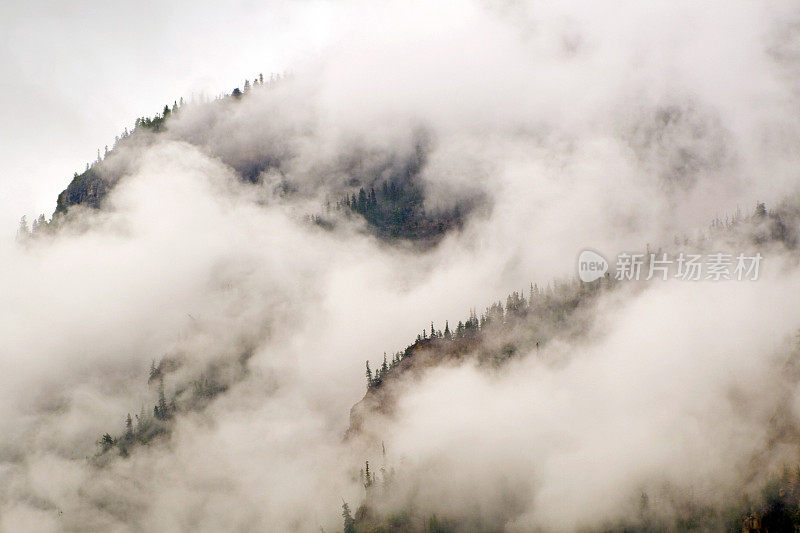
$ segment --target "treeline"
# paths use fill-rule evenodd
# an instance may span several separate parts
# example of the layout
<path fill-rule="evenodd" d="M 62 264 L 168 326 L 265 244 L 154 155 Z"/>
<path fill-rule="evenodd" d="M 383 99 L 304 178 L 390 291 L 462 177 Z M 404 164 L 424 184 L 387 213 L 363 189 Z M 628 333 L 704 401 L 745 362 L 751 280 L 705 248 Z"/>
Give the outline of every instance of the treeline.
<path fill-rule="evenodd" d="M 384 239 L 405 239 L 429 243 L 434 243 L 449 230 L 462 227 L 465 218 L 481 199 L 473 197 L 448 208 L 436 209 L 426 208 L 424 194 L 418 177 L 424 165 L 430 142 L 425 132 L 418 132 L 414 153 L 401 160 L 394 156 L 375 168 L 353 170 L 352 181 L 363 184 L 358 190 L 325 203 L 325 214 L 309 216 L 312 221 L 324 227 L 330 227 L 335 223 L 333 214 L 362 217 L 378 236 Z M 144 134 L 157 134 L 166 130 L 169 119 L 180 115 L 185 108 L 197 105 L 212 105 L 217 102 L 245 99 L 251 93 L 274 88 L 288 77 L 275 74 L 266 79 L 260 74 L 253 79 L 245 80 L 241 88 L 234 88 L 231 93 L 218 95 L 212 99 L 206 96 L 191 96 L 187 101 L 182 97 L 165 106 L 156 115 L 137 117 L 132 129 L 125 128 L 121 135 L 116 136 L 113 144 L 97 150 L 97 158 L 87 164 L 82 173 L 75 172 L 70 183 L 58 196 L 54 213 L 50 220 L 38 217 L 34 226 L 29 226 L 26 220 L 20 227 L 21 240 L 30 235 L 43 234 L 45 229 L 58 226 L 57 222 L 72 206 L 81 205 L 91 208 L 100 208 L 105 197 L 126 170 L 103 164 L 106 159 Z M 257 182 L 260 172 L 266 168 L 280 165 L 273 154 L 259 154 L 251 161 L 231 163 L 244 181 Z"/>
<path fill-rule="evenodd" d="M 106 432 L 98 441 L 99 457 L 115 449 L 125 458 L 134 446 L 148 444 L 159 436 L 168 436 L 171 430 L 171 423 L 176 415 L 191 411 L 199 411 L 215 398 L 226 391 L 232 383 L 243 378 L 246 373 L 246 364 L 252 352 L 246 351 L 237 357 L 228 359 L 221 359 L 211 364 L 195 378 L 185 383 L 175 383 L 173 392 L 168 394 L 165 389 L 165 379 L 181 367 L 181 362 L 178 358 L 164 357 L 157 364 L 155 360 L 151 363 L 148 378 L 148 385 L 157 387 L 156 400 L 150 407 L 142 406 L 140 412 L 132 417 L 129 412 L 124 421 L 124 431 L 116 436 Z"/>
<path fill-rule="evenodd" d="M 84 172 L 75 172 L 72 180 L 65 190 L 58 195 L 56 208 L 50 222 L 57 222 L 59 215 L 65 214 L 69 207 L 75 205 L 84 205 L 97 209 L 113 184 L 108 182 L 108 176 L 102 176 L 98 166 L 119 147 L 125 144 L 131 138 L 144 132 L 157 133 L 164 131 L 169 118 L 178 115 L 186 106 L 203 105 L 229 100 L 240 100 L 252 91 L 272 89 L 286 79 L 287 75 L 272 74 L 267 81 L 261 73 L 252 80 L 244 80 L 243 89 L 234 88 L 231 93 L 222 93 L 212 99 L 204 95 L 198 96 L 192 95 L 188 101 L 182 97 L 171 104 L 166 104 L 161 111 L 151 117 L 145 116 L 136 119 L 132 131 L 126 127 L 121 135 L 117 135 L 110 149 L 108 145 L 97 151 L 97 158 L 92 162 L 87 163 Z"/>
<path fill-rule="evenodd" d="M 172 107 L 168 104 L 164 106 L 163 110 L 152 117 L 141 117 L 136 119 L 134 126 L 134 131 L 140 128 L 157 132 L 162 130 L 164 123 L 170 116 L 175 114 L 186 105 L 207 104 L 212 100 L 205 96 L 195 97 L 193 94 L 190 100 L 186 102 L 183 97 L 173 102 Z M 219 101 L 231 98 L 238 100 L 242 98 L 253 90 L 273 88 L 284 79 L 280 74 L 271 74 L 269 80 L 265 80 L 263 74 L 260 74 L 251 81 L 248 79 L 244 80 L 243 89 L 236 87 L 228 94 L 224 93 L 215 97 L 213 101 Z"/>
<path fill-rule="evenodd" d="M 488 334 L 505 339 L 494 360 L 503 360 L 514 354 L 522 347 L 538 348 L 574 314 L 575 310 L 585 303 L 604 287 L 609 288 L 617 282 L 609 276 L 591 283 L 584 283 L 577 280 L 565 282 L 554 282 L 543 289 L 531 282 L 527 298 L 522 291 L 514 291 L 506 297 L 504 304 L 502 300 L 493 303 L 479 314 L 473 308 L 466 319 L 460 320 L 452 330 L 447 320 L 443 329 L 437 329 L 433 322 L 419 334 L 414 342 L 401 351 L 396 352 L 389 358 L 384 352 L 382 362 L 373 372 L 370 362 L 366 360 L 366 372 L 367 390 L 379 387 L 407 359 L 413 357 L 416 352 L 423 349 L 430 349 L 445 354 L 464 353 L 472 349 L 477 349 Z"/>
<path fill-rule="evenodd" d="M 793 228 L 798 220 L 798 212 L 788 206 L 777 209 L 768 210 L 763 202 L 757 202 L 753 211 L 748 215 L 743 214 L 739 208 L 733 215 L 726 215 L 724 219 L 717 216 L 710 225 L 706 237 L 710 239 L 729 235 L 744 234 L 754 244 L 760 245 L 769 242 L 781 242 L 789 248 L 796 248 L 798 244 L 798 235 Z M 677 244 L 690 242 L 685 235 L 682 239 L 676 237 L 675 242 Z"/>
<path fill-rule="evenodd" d="M 566 282 L 555 282 L 543 289 L 531 282 L 527 298 L 522 291 L 515 291 L 507 296 L 505 301 L 494 302 L 479 314 L 473 309 L 465 320 L 460 320 L 452 330 L 447 320 L 443 330 L 435 328 L 432 321 L 430 330 L 424 329 L 406 349 L 395 353 L 388 359 L 385 352 L 381 365 L 373 371 L 368 360 L 366 364 L 367 389 L 381 385 L 389 375 L 417 350 L 424 347 L 434 347 L 441 351 L 458 351 L 459 345 L 466 341 L 480 338 L 489 330 L 510 329 L 531 318 L 549 327 L 535 331 L 535 323 L 528 323 L 527 332 L 534 331 L 536 347 L 547 338 L 546 331 L 553 331 L 566 324 L 566 320 L 586 296 L 593 294 L 601 286 L 610 286 L 617 282 L 612 271 L 606 277 L 593 283 L 583 283 L 577 280 Z M 764 203 L 758 202 L 750 215 L 743 215 L 740 210 L 724 219 L 715 218 L 710 225 L 708 231 L 695 239 L 675 237 L 676 245 L 702 247 L 706 241 L 721 237 L 743 238 L 754 244 L 759 245 L 769 242 L 778 242 L 790 247 L 796 246 L 797 239 L 779 211 L 767 210 Z M 358 212 L 375 203 L 373 192 L 341 201 L 339 205 L 351 208 L 355 205 Z M 505 346 L 506 352 L 514 352 L 520 343 L 513 341 Z"/>
<path fill-rule="evenodd" d="M 158 398 L 150 413 L 143 405 L 139 414 L 135 414 L 135 423 L 129 412 L 126 417 L 124 433 L 115 437 L 108 433 L 104 434 L 98 442 L 101 456 L 113 449 L 117 449 L 122 457 L 127 457 L 131 448 L 137 444 L 147 444 L 160 435 L 167 434 L 170 428 L 168 422 L 177 410 L 174 399 L 168 403 L 165 392 L 163 376 L 158 381 Z"/>

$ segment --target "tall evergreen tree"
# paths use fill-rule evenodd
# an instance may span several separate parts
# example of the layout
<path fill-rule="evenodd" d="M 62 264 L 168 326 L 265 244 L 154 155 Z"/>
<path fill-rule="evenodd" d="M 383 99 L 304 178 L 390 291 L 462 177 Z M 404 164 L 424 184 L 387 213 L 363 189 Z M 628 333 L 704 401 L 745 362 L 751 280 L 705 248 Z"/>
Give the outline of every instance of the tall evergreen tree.
<path fill-rule="evenodd" d="M 370 461 L 366 461 L 365 466 L 365 488 L 367 488 L 371 487 L 374 481 L 374 475 L 370 473 L 369 462 Z"/>
<path fill-rule="evenodd" d="M 383 362 L 380 369 L 381 374 L 380 374 L 382 378 L 386 376 L 388 372 L 388 368 L 387 357 L 386 352 L 384 352 Z"/>
<path fill-rule="evenodd" d="M 163 419 L 168 418 L 169 410 L 165 395 L 164 384 L 163 376 L 159 383 L 159 395 L 158 404 L 156 407 L 157 410 L 155 414 L 158 418 Z"/>
<path fill-rule="evenodd" d="M 343 502 L 342 509 L 342 515 L 344 522 L 344 533 L 356 533 L 355 521 L 351 513 L 349 506 L 346 502 Z"/>
<path fill-rule="evenodd" d="M 136 432 L 139 433 L 145 429 L 147 421 L 147 414 L 145 410 L 144 405 L 142 405 L 139 415 L 136 415 Z"/>
<path fill-rule="evenodd" d="M 18 242 L 23 242 L 30 237 L 30 231 L 28 226 L 27 217 L 23 215 L 20 220 L 18 231 L 16 237 Z"/>

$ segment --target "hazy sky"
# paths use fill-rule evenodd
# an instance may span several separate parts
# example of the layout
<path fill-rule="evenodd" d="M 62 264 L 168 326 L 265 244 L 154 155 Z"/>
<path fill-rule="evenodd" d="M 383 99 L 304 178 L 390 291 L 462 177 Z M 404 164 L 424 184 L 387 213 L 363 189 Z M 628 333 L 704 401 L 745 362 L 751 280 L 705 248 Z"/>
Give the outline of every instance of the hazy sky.
<path fill-rule="evenodd" d="M 283 72 L 298 58 L 312 53 L 330 37 L 331 18 L 329 8 L 318 2 L 237 1 L 224 3 L 207 1 L 145 2 L 90 1 L 64 2 L 37 0 L 23 3 L 3 2 L 0 6 L 0 118 L 0 229 L 3 239 L 14 233 L 19 216 L 52 215 L 57 194 L 67 185 L 74 171 L 82 171 L 96 156 L 96 150 L 109 143 L 138 116 L 155 114 L 166 103 L 201 90 L 213 95 L 240 85 L 245 77 L 254 78 L 258 73 Z"/>

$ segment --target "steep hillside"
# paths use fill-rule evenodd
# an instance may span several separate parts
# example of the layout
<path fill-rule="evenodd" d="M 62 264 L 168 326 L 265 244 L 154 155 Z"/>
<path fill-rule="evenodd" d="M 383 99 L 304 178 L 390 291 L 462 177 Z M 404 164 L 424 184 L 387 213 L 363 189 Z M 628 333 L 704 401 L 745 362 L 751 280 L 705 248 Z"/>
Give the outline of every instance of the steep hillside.
<path fill-rule="evenodd" d="M 433 244 L 447 232 L 461 228 L 467 216 L 475 210 L 486 208 L 486 198 L 473 190 L 446 208 L 426 201 L 426 187 L 421 175 L 433 141 L 424 129 L 416 129 L 407 147 L 388 146 L 375 150 L 355 143 L 333 160 L 319 160 L 320 187 L 315 190 L 301 190 L 293 174 L 294 160 L 300 155 L 291 148 L 309 132 L 298 131 L 294 125 L 287 126 L 256 146 L 239 145 L 226 139 L 229 117 L 244 113 L 264 113 L 264 101 L 279 107 L 287 81 L 273 75 L 267 83 L 261 75 L 251 83 L 247 80 L 244 92 L 238 89 L 214 99 L 185 102 L 183 98 L 152 118 L 138 118 L 132 131 L 125 130 L 109 150 L 107 145 L 102 154 L 81 173 L 77 173 L 64 191 L 59 194 L 53 218 L 57 220 L 76 207 L 104 209 L 106 197 L 121 179 L 136 172 L 139 162 L 136 154 L 158 142 L 166 140 L 187 142 L 228 164 L 241 181 L 259 187 L 273 187 L 284 197 L 321 198 L 315 211 L 308 213 L 310 219 L 322 227 L 331 228 L 341 216 L 361 218 L 378 237 L 388 240 L 407 240 Z M 255 95 L 259 100 L 257 104 L 250 101 Z M 205 133 L 198 133 L 197 127 L 205 128 Z"/>

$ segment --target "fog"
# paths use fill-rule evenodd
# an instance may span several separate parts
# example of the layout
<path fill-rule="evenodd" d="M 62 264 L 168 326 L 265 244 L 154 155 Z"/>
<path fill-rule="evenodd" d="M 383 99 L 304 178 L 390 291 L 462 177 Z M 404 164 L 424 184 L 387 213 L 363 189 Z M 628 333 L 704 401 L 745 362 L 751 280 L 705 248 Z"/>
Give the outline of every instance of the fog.
<path fill-rule="evenodd" d="M 58 229 L 25 243 L 0 242 L 0 339 L 0 530 L 339 531 L 343 499 L 355 510 L 366 496 L 358 474 L 365 461 L 397 471 L 396 485 L 378 508 L 408 509 L 511 531 L 597 529 L 636 517 L 643 490 L 659 516 L 670 516 L 688 499 L 719 508 L 787 464 L 796 464 L 797 384 L 793 365 L 800 311 L 790 296 L 800 277 L 795 252 L 778 244 L 763 244 L 764 264 L 758 281 L 670 281 L 605 292 L 590 303 L 591 325 L 579 335 L 559 337 L 494 369 L 466 358 L 396 382 L 395 415 L 370 418 L 365 434 L 345 438 L 350 408 L 365 395 L 364 363 L 405 348 L 432 321 L 440 329 L 516 290 L 574 277 L 576 256 L 584 248 L 600 249 L 611 260 L 619 252 L 671 246 L 676 236 L 695 235 L 717 217 L 752 211 L 757 201 L 797 208 L 799 7 L 790 2 L 648 2 L 481 2 L 458 0 L 429 3 L 376 1 L 276 4 L 278 23 L 290 50 L 273 62 L 292 75 L 236 99 L 189 104 L 167 120 L 166 131 L 120 147 L 99 168 L 115 184 L 101 210 L 73 207 Z M 448 231 L 434 247 L 381 240 L 360 219 L 332 214 L 332 229 L 307 220 L 359 184 L 378 185 L 422 146 L 425 157 L 418 179 L 430 213 L 472 202 L 462 228 Z M 181 363 L 162 377 L 167 396 L 179 404 L 167 435 L 122 454 L 99 454 L 98 438 L 123 433 L 126 414 L 149 413 L 158 399 L 158 380 L 147 382 L 151 363 L 167 359 Z M 168 12 L 159 42 L 199 39 L 195 18 Z M 187 403 L 185 388 L 213 372 L 226 389 L 200 406 Z M 243 50 L 260 45 L 246 6 L 237 6 L 223 32 L 241 29 Z M 263 67 L 226 57 L 209 61 L 227 75 L 252 76 Z M 739 237 L 706 244 L 713 251 L 754 253 L 755 244 Z M 170 91 L 186 86 L 165 62 L 150 75 L 155 88 L 163 75 Z M 124 56 L 97 70 L 129 75 Z M 156 110 L 132 109 L 123 97 L 127 121 Z M 43 5 L 56 37 L 65 29 Z M 59 154 L 76 148 L 72 141 L 52 148 Z M 155 91 L 159 103 L 181 96 Z M 135 55 L 137 39 L 120 46 Z"/>

